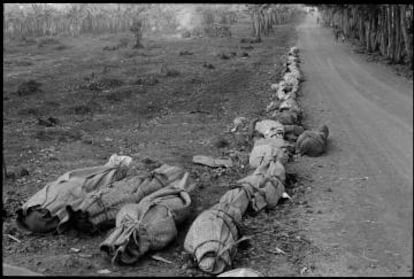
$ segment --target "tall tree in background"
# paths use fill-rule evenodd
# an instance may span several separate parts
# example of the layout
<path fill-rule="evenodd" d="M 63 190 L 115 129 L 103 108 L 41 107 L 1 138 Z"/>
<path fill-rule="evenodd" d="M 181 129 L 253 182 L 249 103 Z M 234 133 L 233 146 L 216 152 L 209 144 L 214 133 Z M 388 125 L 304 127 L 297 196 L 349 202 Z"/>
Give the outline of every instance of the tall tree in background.
<path fill-rule="evenodd" d="M 379 52 L 382 56 L 386 57 L 393 63 L 406 63 L 413 69 L 413 4 L 401 4 L 397 5 L 387 4 L 381 4 L 377 5 L 371 4 L 369 5 L 319 5 L 319 9 L 324 23 L 328 26 L 338 26 L 349 39 L 353 39 L 368 52 Z"/>

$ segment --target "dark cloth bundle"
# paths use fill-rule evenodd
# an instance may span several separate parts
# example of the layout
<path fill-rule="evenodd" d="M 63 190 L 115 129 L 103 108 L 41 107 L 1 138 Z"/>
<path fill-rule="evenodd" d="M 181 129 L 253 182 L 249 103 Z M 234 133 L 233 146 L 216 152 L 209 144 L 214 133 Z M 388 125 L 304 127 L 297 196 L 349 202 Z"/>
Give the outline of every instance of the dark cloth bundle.
<path fill-rule="evenodd" d="M 327 139 L 329 134 L 329 130 L 326 125 L 322 125 L 317 131 L 304 131 L 298 138 L 296 142 L 296 152 L 302 155 L 314 156 L 318 156 L 326 151 L 327 143 Z"/>
<path fill-rule="evenodd" d="M 191 201 L 188 191 L 190 191 L 192 186 L 188 186 L 188 172 L 180 180 L 176 181 L 169 186 L 161 189 L 145 197 L 138 203 L 132 203 L 126 204 L 121 208 L 116 217 L 116 227 L 110 234 L 105 241 L 101 243 L 100 249 L 112 257 L 112 263 L 116 262 L 126 264 L 132 264 L 139 260 L 141 256 L 150 250 L 157 250 L 163 248 L 177 236 L 177 226 L 189 216 Z"/>

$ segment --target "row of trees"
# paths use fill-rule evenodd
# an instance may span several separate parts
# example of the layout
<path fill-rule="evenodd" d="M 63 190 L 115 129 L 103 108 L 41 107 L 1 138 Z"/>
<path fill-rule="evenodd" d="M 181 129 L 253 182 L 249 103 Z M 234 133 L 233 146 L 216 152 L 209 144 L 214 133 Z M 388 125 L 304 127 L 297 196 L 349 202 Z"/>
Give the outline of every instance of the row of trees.
<path fill-rule="evenodd" d="M 160 4 L 60 4 L 56 5 L 46 4 L 4 4 L 3 33 L 6 38 L 19 39 L 23 37 L 38 36 L 51 36 L 61 34 L 75 36 L 85 33 L 127 32 L 132 27 L 136 30 L 139 24 L 143 32 L 160 33 L 170 33 L 175 31 L 212 24 L 232 25 L 237 19 L 237 13 L 234 8 L 235 5 L 212 5 Z M 190 26 L 184 23 L 183 16 L 193 18 Z"/>
<path fill-rule="evenodd" d="M 319 8 L 324 23 L 341 29 L 347 37 L 358 42 L 364 47 L 367 52 L 378 52 L 383 56 L 388 58 L 394 63 L 406 63 L 410 65 L 411 69 L 413 68 L 413 4 L 386 4 L 376 5 L 372 4 L 370 5 L 320 5 Z"/>
<path fill-rule="evenodd" d="M 178 24 L 175 12 L 174 5 L 158 4 L 67 4 L 62 8 L 58 8 L 49 4 L 5 4 L 5 8 L 3 22 L 3 33 L 6 38 L 18 39 L 22 37 L 33 36 L 39 36 L 63 34 L 74 36 L 85 33 L 96 33 L 119 32 L 128 31 L 137 19 L 142 23 L 145 30 L 158 31 L 162 29 L 166 33 L 176 28 Z"/>
<path fill-rule="evenodd" d="M 304 10 L 298 5 L 268 4 L 247 4 L 247 10 L 251 18 L 252 25 L 253 29 L 253 35 L 255 36 L 256 40 L 260 41 L 262 34 L 266 36 L 273 32 L 273 25 L 285 24 L 297 19 L 299 15 L 303 14 Z"/>

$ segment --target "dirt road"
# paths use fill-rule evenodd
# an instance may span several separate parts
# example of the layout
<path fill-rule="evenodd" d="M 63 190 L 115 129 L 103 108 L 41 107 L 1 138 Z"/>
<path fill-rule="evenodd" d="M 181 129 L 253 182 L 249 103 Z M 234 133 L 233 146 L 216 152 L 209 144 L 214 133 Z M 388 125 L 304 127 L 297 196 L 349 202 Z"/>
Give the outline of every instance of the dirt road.
<path fill-rule="evenodd" d="M 306 220 L 310 237 L 319 250 L 318 255 L 313 254 L 308 260 L 314 264 L 307 275 L 333 275 L 354 276 L 363 275 L 402 276 L 412 275 L 413 219 L 413 84 L 397 76 L 382 65 L 367 62 L 352 52 L 350 44 L 335 42 L 331 29 L 316 24 L 316 16 L 310 16 L 298 27 L 299 45 L 302 60 L 301 67 L 306 78 L 302 88 L 303 95 L 300 99 L 305 109 L 305 124 L 314 128 L 324 123 L 328 124 L 330 131 L 330 140 L 327 155 L 317 158 L 302 158 L 299 166 L 302 172 L 309 172 L 314 180 L 310 183 L 309 203 L 317 212 Z"/>

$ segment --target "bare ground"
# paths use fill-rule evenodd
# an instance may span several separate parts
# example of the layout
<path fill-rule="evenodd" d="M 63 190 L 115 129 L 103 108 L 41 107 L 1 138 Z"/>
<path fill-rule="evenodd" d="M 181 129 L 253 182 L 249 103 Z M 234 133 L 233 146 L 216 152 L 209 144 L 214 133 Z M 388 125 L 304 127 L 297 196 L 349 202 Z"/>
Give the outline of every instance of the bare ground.
<path fill-rule="evenodd" d="M 296 29 L 293 25 L 277 26 L 274 37 L 266 38 L 262 44 L 252 44 L 253 50 L 240 49 L 240 38 L 249 36 L 249 25 L 243 24 L 235 25 L 233 39 L 161 40 L 147 38 L 145 50 L 120 49 L 112 51 L 101 50 L 106 46 L 114 46 L 125 34 L 59 40 L 63 46 L 6 46 L 4 52 L 3 114 L 5 158 L 9 167 L 25 166 L 30 174 L 23 179 L 7 180 L 3 187 L 4 209 L 7 217 L 3 217 L 3 261 L 50 275 L 96 275 L 96 270 L 108 268 L 115 276 L 203 276 L 198 270 L 181 268 L 185 263 L 182 246 L 189 224 L 202 210 L 215 203 L 227 189 L 225 185 L 246 174 L 246 170 L 235 168 L 222 173 L 191 164 L 191 157 L 196 154 L 219 156 L 235 150 L 247 153 L 250 149 L 249 143 L 225 133 L 235 116 L 260 117 L 269 100 L 271 83 L 277 82 L 283 59 L 289 47 L 298 43 L 305 78 L 299 100 L 305 112 L 304 126 L 314 128 L 326 122 L 330 129 L 328 153 L 318 158 L 303 157 L 287 165 L 288 177 L 287 190 L 295 202 L 283 202 L 275 209 L 244 218 L 244 233 L 254 238 L 239 249 L 233 266 L 254 268 L 268 276 L 305 276 L 412 275 L 412 82 L 397 76 L 387 67 L 366 61 L 365 56 L 353 53 L 351 45 L 335 44 L 329 31 L 315 24 L 315 18 L 309 18 Z M 107 233 L 91 237 L 73 232 L 63 235 L 36 235 L 19 231 L 14 224 L 14 209 L 48 182 L 69 169 L 102 164 L 114 152 L 141 158 L 147 157 L 186 167 L 200 184 L 193 196 L 194 214 L 180 229 L 178 240 L 156 254 L 174 262 L 170 264 L 154 261 L 148 255 L 134 266 L 113 266 L 97 248 Z M 14 93 L 19 85 L 29 78 L 42 83 L 43 92 L 25 97 L 17 97 Z M 85 79 L 92 73 L 108 85 L 94 97 Z M 46 128 L 37 124 L 37 116 L 53 116 L 60 120 L 60 127 Z M 249 52 L 247 59 L 237 56 L 224 61 L 215 55 L 221 52 Z M 163 63 L 180 74 L 167 76 L 159 71 Z M 72 246 L 92 257 L 82 257 L 69 251 Z M 5 236 L 6 232 L 20 239 L 18 243 Z M 214 64 L 214 70 L 203 67 L 203 62 Z M 229 145 L 220 147 L 217 141 L 228 140 Z M 186 50 L 195 54 L 179 56 L 179 52 Z M 159 83 L 149 81 L 155 77 Z"/>
<path fill-rule="evenodd" d="M 303 158 L 297 162 L 298 171 L 303 174 L 310 173 L 314 179 L 308 183 L 312 190 L 307 195 L 310 204 L 315 212 L 309 215 L 304 224 L 308 229 L 308 236 L 319 251 L 303 260 L 316 267 L 307 273 L 310 276 L 412 276 L 413 230 L 413 112 L 413 81 L 397 76 L 389 67 L 376 63 L 367 62 L 364 56 L 354 54 L 349 44 L 336 43 L 328 29 L 316 25 L 315 18 L 308 17 L 306 21 L 298 27 L 299 46 L 303 63 L 301 65 L 307 80 L 302 84 L 303 95 L 301 100 L 306 112 L 305 123 L 312 128 L 325 123 L 330 127 L 330 140 L 327 155 L 317 158 Z"/>
<path fill-rule="evenodd" d="M 56 48 L 56 44 L 5 45 L 3 112 L 5 161 L 9 169 L 24 167 L 29 171 L 29 176 L 6 181 L 3 188 L 4 211 L 3 224 L 3 261 L 49 275 L 95 275 L 98 270 L 107 268 L 112 271 L 111 275 L 167 276 L 188 275 L 203 275 L 198 270 L 181 268 L 185 263 L 182 246 L 187 229 L 198 213 L 217 202 L 220 196 L 228 189 L 226 185 L 245 175 L 247 170 L 236 168 L 220 173 L 191 163 L 192 156 L 198 154 L 215 156 L 224 155 L 233 150 L 250 152 L 250 143 L 225 133 L 236 116 L 255 117 L 262 115 L 270 96 L 270 84 L 278 81 L 284 55 L 297 40 L 294 25 L 276 26 L 274 37 L 266 38 L 262 44 L 252 44 L 253 49 L 243 49 L 239 39 L 250 35 L 250 25 L 241 23 L 233 28 L 233 39 L 196 39 L 185 40 L 177 38 L 160 39 L 146 38 L 144 49 L 134 50 L 122 48 L 111 51 L 102 49 L 106 46 L 111 47 L 128 34 L 59 39 L 60 48 Z M 79 235 L 76 231 L 62 235 L 37 235 L 20 231 L 14 223 L 14 213 L 18 206 L 47 183 L 70 169 L 103 164 L 112 153 L 127 154 L 139 159 L 148 158 L 182 166 L 190 171 L 193 178 L 199 180 L 199 188 L 193 193 L 194 215 L 181 227 L 178 239 L 158 254 L 174 263 L 170 264 L 154 261 L 148 256 L 132 267 L 111 266 L 110 261 L 99 251 L 98 246 L 106 236 L 106 232 L 96 236 Z M 276 210 L 246 218 L 246 234 L 254 234 L 253 240 L 241 250 L 235 260 L 235 266 L 249 266 L 270 275 L 296 275 L 299 271 L 299 264 L 310 243 L 297 237 L 301 231 L 294 217 L 299 213 L 288 213 L 295 204 L 285 203 Z M 41 83 L 41 91 L 25 96 L 19 96 L 16 92 L 19 84 L 30 79 Z M 58 119 L 60 123 L 52 128 L 38 125 L 38 118 L 44 119 L 51 116 Z M 287 255 L 277 255 L 266 247 L 278 239 Z M 291 194 L 301 189 L 299 181 L 292 185 Z M 87 256 L 69 252 L 71 247 L 78 248 Z M 224 51 L 231 59 L 223 60 L 217 56 Z M 179 55 L 180 51 L 190 51 L 193 55 Z M 16 237 L 21 243 L 11 240 L 6 234 Z M 90 90 L 97 84 L 101 87 L 100 91 Z M 213 69 L 203 67 L 205 63 L 213 64 Z M 223 140 L 228 142 L 227 146 L 219 146 Z M 260 234 L 257 229 L 267 228 Z M 239 161 L 245 164 L 246 156 Z"/>

